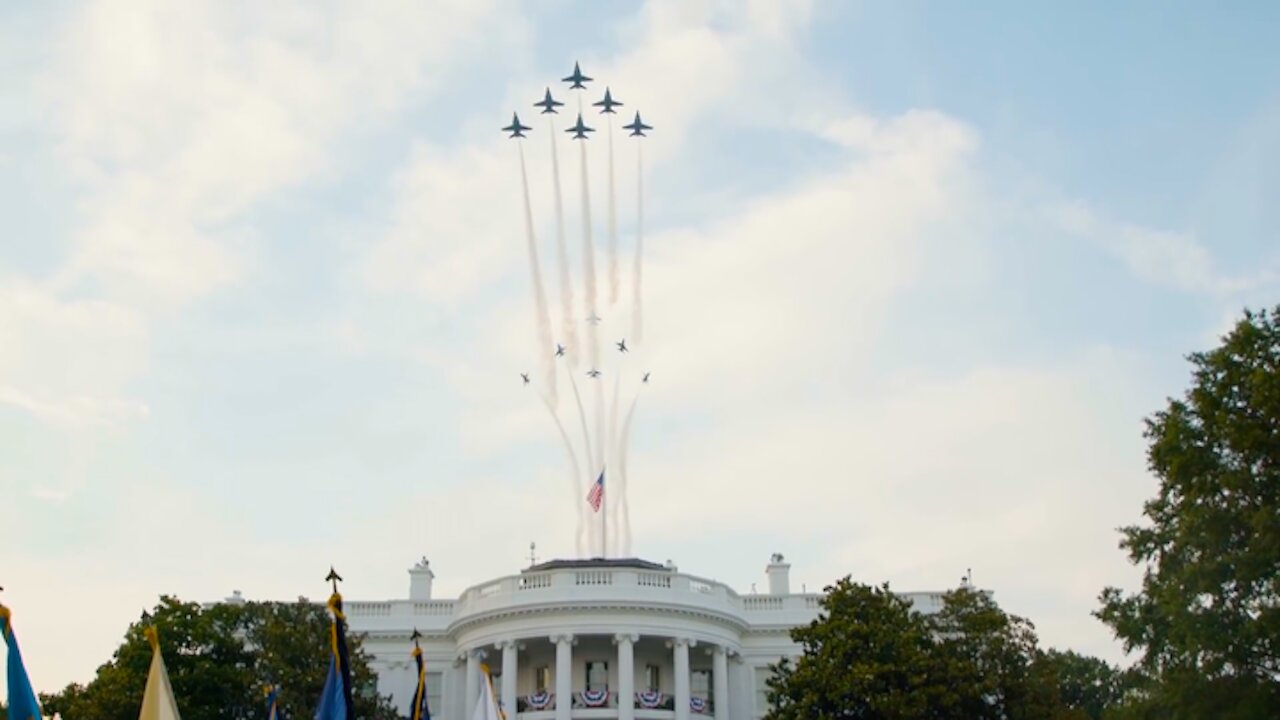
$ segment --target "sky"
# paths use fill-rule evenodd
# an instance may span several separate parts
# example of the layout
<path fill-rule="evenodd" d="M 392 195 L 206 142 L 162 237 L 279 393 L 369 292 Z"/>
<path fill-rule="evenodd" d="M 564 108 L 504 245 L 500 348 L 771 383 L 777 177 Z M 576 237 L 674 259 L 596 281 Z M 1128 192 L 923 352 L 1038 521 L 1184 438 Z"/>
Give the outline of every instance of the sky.
<path fill-rule="evenodd" d="M 1280 293 L 1280 57 L 1271 46 L 1280 24 L 1276 4 L 1070 3 L 652 2 L 648 3 L 236 1 L 11 3 L 0 8 L 0 519 L 0 581 L 38 691 L 87 680 L 160 593 L 188 599 L 324 597 L 329 565 L 339 568 L 349 600 L 405 597 L 412 563 L 430 557 L 440 597 L 526 566 L 532 541 L 540 559 L 575 556 L 582 499 L 545 406 L 516 145 L 498 131 L 516 109 L 533 129 L 526 146 L 536 241 L 555 318 L 559 312 L 547 128 L 531 106 L 546 87 L 573 104 L 561 78 L 576 62 L 602 86 L 656 127 L 644 146 L 643 340 L 624 358 L 610 344 L 630 331 L 631 295 L 601 311 L 609 374 L 653 373 L 636 406 L 627 463 L 632 553 L 751 592 L 773 551 L 787 555 L 795 588 L 814 591 L 842 576 L 906 591 L 952 589 L 966 570 L 1008 610 L 1033 620 L 1043 644 L 1128 662 L 1107 628 L 1090 615 L 1104 586 L 1136 587 L 1140 574 L 1117 547 L 1118 527 L 1136 522 L 1157 481 L 1145 470 L 1143 419 L 1189 385 L 1187 353 L 1212 347 L 1245 309 L 1276 304 Z M 625 290 L 636 236 L 637 146 L 616 137 L 617 221 Z M 567 135 L 559 146 L 578 318 L 582 312 L 580 168 Z M 588 148 L 597 261 L 605 288 L 606 126 Z M 558 410 L 572 430 L 574 416 L 562 375 Z"/>

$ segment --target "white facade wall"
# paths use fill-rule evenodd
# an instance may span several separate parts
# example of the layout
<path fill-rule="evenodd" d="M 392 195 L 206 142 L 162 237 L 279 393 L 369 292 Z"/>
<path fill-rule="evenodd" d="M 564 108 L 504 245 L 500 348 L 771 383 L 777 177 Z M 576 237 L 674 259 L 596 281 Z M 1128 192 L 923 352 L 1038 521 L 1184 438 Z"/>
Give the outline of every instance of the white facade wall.
<path fill-rule="evenodd" d="M 365 647 L 373 657 L 380 692 L 389 696 L 407 717 L 416 682 L 409 635 L 416 629 L 421 633 L 433 719 L 469 720 L 476 698 L 467 696 L 466 687 L 482 687 L 476 676 L 467 681 L 468 656 L 477 656 L 497 676 L 503 672 L 503 645 L 514 642 L 516 666 L 515 696 L 522 698 L 534 694 L 537 667 L 549 668 L 549 692 L 556 692 L 557 639 L 570 638 L 569 688 L 575 695 L 586 687 L 586 662 L 599 660 L 608 664 L 609 707 L 508 712 L 509 720 L 688 720 L 704 717 L 720 720 L 748 720 L 763 716 L 763 684 L 770 664 L 800 652 L 788 632 L 817 618 L 820 595 L 811 593 L 790 593 L 788 585 L 777 580 L 781 556 L 775 556 L 772 587 L 787 594 L 743 595 L 720 583 L 638 560 L 555 561 L 469 588 L 456 601 L 430 598 L 430 570 L 424 560 L 411 570 L 411 599 L 376 602 L 346 602 L 350 631 L 365 635 Z M 631 644 L 634 692 L 646 691 L 646 666 L 660 668 L 660 692 L 673 699 L 674 709 L 654 710 L 624 707 L 626 698 L 618 696 L 621 642 Z M 677 656 L 687 651 L 689 674 L 711 670 L 712 683 L 707 688 L 715 709 L 702 716 L 691 711 L 685 683 L 676 678 Z M 924 613 L 941 607 L 941 593 L 911 593 L 906 595 Z M 507 678 L 495 677 L 495 693 L 510 700 L 512 694 L 501 689 Z M 716 665 L 722 667 L 727 682 L 716 682 Z M 714 697 L 717 686 L 728 696 Z"/>

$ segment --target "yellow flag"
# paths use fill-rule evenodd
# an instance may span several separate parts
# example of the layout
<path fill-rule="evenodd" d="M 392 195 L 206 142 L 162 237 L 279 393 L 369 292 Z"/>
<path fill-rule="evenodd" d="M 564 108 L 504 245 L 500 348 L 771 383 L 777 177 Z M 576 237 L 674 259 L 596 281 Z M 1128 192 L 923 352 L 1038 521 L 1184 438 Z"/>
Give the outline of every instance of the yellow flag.
<path fill-rule="evenodd" d="M 180 715 L 160 649 L 155 628 L 148 628 L 145 632 L 153 650 L 153 655 L 140 713 L 139 720 L 180 720 Z"/>

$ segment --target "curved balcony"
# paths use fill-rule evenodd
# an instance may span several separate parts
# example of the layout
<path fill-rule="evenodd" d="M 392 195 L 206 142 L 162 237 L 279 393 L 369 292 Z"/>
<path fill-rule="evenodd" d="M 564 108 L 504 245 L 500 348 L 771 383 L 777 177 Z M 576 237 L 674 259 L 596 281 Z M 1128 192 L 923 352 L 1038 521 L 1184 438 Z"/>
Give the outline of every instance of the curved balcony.
<path fill-rule="evenodd" d="M 449 629 L 451 634 L 479 620 L 506 613 L 567 606 L 650 607 L 709 615 L 739 627 L 801 624 L 813 618 L 818 609 L 819 595 L 740 595 L 725 584 L 706 578 L 680 573 L 673 569 L 639 560 L 596 560 L 592 561 L 554 561 L 468 588 L 455 603 Z"/>

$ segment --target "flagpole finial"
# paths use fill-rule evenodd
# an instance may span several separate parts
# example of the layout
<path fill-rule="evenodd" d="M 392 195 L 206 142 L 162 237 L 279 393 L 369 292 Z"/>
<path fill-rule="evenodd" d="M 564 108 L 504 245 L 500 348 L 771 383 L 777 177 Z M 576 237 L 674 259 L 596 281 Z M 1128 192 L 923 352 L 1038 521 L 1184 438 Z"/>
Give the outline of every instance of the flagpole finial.
<path fill-rule="evenodd" d="M 412 639 L 416 648 L 419 646 L 419 639 L 423 637 L 419 630 L 415 627 L 410 637 L 411 641 Z"/>
<path fill-rule="evenodd" d="M 337 583 L 344 579 L 336 572 L 332 564 L 330 570 L 325 579 L 327 581 L 331 581 L 332 585 L 333 593 L 338 593 Z"/>

